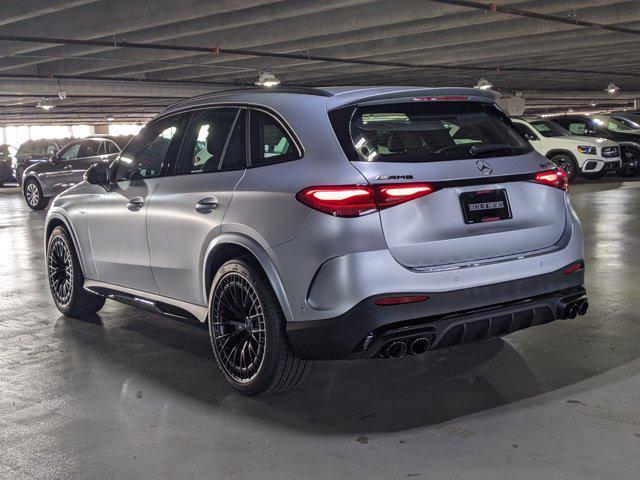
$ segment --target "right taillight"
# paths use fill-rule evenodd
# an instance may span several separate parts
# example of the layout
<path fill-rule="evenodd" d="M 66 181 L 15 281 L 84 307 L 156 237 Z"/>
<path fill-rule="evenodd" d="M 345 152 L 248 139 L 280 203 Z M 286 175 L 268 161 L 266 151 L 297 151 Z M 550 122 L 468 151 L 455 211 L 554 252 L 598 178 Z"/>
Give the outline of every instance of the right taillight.
<path fill-rule="evenodd" d="M 565 172 L 561 168 L 556 170 L 551 170 L 539 172 L 536 173 L 533 180 L 534 182 L 538 183 L 563 190 L 569 192 L 569 184 L 567 176 Z"/>
<path fill-rule="evenodd" d="M 338 217 L 356 217 L 394 206 L 423 196 L 436 191 L 437 187 L 424 183 L 410 183 L 406 184 L 319 186 L 305 188 L 296 194 L 296 198 L 302 203 L 316 210 Z"/>

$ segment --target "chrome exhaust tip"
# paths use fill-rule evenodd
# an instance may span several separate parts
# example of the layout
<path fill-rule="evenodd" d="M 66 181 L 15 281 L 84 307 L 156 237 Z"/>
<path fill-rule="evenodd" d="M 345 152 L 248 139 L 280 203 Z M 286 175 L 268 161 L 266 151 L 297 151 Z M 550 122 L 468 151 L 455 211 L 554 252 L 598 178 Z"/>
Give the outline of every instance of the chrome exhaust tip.
<path fill-rule="evenodd" d="M 409 349 L 411 353 L 415 355 L 419 355 L 424 353 L 428 351 L 431 345 L 430 339 L 423 337 L 418 337 L 411 342 Z"/>
<path fill-rule="evenodd" d="M 398 341 L 394 341 L 387 346 L 385 350 L 386 356 L 391 359 L 397 359 L 402 358 L 406 354 L 407 350 L 407 345 L 403 342 Z"/>

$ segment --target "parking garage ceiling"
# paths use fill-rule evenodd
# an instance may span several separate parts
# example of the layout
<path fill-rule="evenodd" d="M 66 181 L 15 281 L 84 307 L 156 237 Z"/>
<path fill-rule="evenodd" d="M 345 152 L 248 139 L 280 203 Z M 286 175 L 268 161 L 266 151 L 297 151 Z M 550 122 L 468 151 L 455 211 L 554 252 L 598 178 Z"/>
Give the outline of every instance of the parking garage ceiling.
<path fill-rule="evenodd" d="M 261 70 L 269 69 L 286 85 L 318 86 L 367 84 L 442 85 L 472 86 L 482 77 L 503 93 L 523 92 L 529 107 L 539 111 L 558 107 L 631 106 L 640 93 L 640 0 L 554 0 L 481 2 L 448 0 L 341 0 L 247 1 L 164 0 L 150 1 L 113 0 L 4 0 L 0 14 L 0 124 L 103 123 L 108 115 L 125 122 L 145 121 L 178 98 L 239 86 L 252 86 Z M 621 88 L 614 96 L 603 91 L 611 81 Z M 47 112 L 35 106 L 44 102 L 56 106 Z"/>

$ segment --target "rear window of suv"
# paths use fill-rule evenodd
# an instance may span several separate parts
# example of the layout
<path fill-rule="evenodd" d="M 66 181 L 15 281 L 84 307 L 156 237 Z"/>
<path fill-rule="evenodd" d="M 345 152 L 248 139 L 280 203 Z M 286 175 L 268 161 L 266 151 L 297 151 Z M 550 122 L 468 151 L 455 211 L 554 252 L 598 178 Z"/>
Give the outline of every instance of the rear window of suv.
<path fill-rule="evenodd" d="M 330 113 L 333 126 L 349 158 L 353 161 L 382 162 L 428 162 L 517 155 L 528 153 L 532 149 L 513 128 L 508 118 L 494 106 L 470 101 L 442 102 L 430 102 L 401 103 L 370 106 L 351 107 L 348 112 L 344 110 Z"/>

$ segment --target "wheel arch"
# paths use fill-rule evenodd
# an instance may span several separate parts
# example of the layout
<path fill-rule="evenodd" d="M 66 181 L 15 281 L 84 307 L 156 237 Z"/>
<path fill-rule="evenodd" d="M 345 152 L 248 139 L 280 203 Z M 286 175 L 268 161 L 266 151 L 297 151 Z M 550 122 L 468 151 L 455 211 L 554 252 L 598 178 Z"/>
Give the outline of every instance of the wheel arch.
<path fill-rule="evenodd" d="M 554 148 L 546 153 L 545 156 L 550 159 L 554 156 L 560 154 L 566 154 L 570 156 L 573 160 L 577 162 L 577 159 L 575 155 L 570 151 L 566 149 L 558 148 Z"/>
<path fill-rule="evenodd" d="M 84 256 L 82 250 L 78 247 L 79 243 L 75 233 L 68 219 L 59 213 L 55 212 L 50 212 L 47 218 L 45 226 L 44 245 L 45 253 L 46 253 L 48 244 L 51 234 L 56 227 L 63 226 L 68 232 L 78 259 L 83 275 L 85 275 L 86 270 L 84 260 Z"/>
<path fill-rule="evenodd" d="M 213 240 L 205 251 L 202 269 L 202 280 L 203 298 L 207 299 L 213 278 L 219 267 L 229 259 L 244 255 L 250 255 L 261 268 L 269 281 L 279 302 L 286 320 L 291 321 L 293 316 L 283 283 L 273 260 L 264 248 L 250 238 L 240 234 L 221 234 Z"/>

